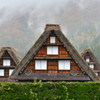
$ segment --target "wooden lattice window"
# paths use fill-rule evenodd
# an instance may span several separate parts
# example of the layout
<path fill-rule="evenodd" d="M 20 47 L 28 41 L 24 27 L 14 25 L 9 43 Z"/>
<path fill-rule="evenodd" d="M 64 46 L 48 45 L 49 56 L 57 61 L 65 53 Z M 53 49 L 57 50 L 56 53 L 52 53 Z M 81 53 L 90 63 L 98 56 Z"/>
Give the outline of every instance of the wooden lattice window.
<path fill-rule="evenodd" d="M 56 42 L 56 38 L 54 37 L 50 37 L 50 43 L 55 43 Z"/>
<path fill-rule="evenodd" d="M 56 55 L 58 54 L 58 46 L 47 46 L 47 54 Z"/>
<path fill-rule="evenodd" d="M 0 76 L 4 76 L 4 69 L 0 69 Z"/>
<path fill-rule="evenodd" d="M 3 66 L 10 66 L 10 59 L 4 59 L 3 62 Z"/>
<path fill-rule="evenodd" d="M 47 60 L 35 60 L 35 69 L 38 70 L 47 70 Z"/>
<path fill-rule="evenodd" d="M 14 69 L 9 69 L 9 77 L 11 75 Z"/>
<path fill-rule="evenodd" d="M 59 66 L 59 70 L 70 70 L 70 60 L 59 60 L 58 64 Z"/>

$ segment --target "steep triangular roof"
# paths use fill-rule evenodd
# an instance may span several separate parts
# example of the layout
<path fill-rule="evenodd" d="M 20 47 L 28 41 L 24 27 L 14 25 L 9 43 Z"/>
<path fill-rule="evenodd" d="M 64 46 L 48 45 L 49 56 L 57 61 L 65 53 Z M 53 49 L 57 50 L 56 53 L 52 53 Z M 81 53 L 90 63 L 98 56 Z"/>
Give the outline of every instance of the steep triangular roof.
<path fill-rule="evenodd" d="M 19 76 L 20 77 L 19 73 L 20 75 L 22 72 L 31 60 L 36 54 L 46 40 L 50 35 L 52 32 L 52 30 L 57 37 L 62 43 L 72 57 L 77 63 L 81 70 L 85 72 L 93 81 L 100 81 L 99 79 L 87 64 L 79 54 L 69 41 L 64 35 L 61 31 L 60 26 L 56 24 L 57 25 L 53 24 L 47 24 L 44 32 L 39 38 L 29 51 L 27 53 L 20 63 L 15 69 L 10 77 L 10 78 L 15 79 Z"/>
<path fill-rule="evenodd" d="M 2 58 L 3 54 L 7 51 L 16 64 L 17 65 L 18 65 L 22 58 L 21 57 L 14 48 L 10 47 L 2 47 L 0 50 L 0 60 Z"/>
<path fill-rule="evenodd" d="M 87 52 L 91 58 L 92 58 L 95 63 L 95 64 L 100 71 L 100 63 L 99 62 L 93 53 L 90 49 L 84 49 L 81 53 L 81 55 L 83 58 L 86 57 Z"/>

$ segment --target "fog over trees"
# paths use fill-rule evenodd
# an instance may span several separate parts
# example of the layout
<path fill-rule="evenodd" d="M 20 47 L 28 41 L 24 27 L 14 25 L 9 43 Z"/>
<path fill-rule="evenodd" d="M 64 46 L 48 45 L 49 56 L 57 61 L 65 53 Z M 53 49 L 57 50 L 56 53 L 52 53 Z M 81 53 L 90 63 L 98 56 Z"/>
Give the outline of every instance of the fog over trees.
<path fill-rule="evenodd" d="M 91 48 L 94 53 L 99 60 L 100 60 L 100 34 L 100 0 L 53 0 L 49 1 L 45 0 L 10 0 L 10 2 L 7 1 L 9 0 L 0 0 L 0 47 L 7 46 L 11 46 L 18 50 L 18 51 L 23 57 L 25 54 L 31 47 L 37 39 L 43 32 L 46 24 L 54 23 L 55 24 L 60 24 L 62 31 L 78 51 L 79 52 L 86 48 Z"/>

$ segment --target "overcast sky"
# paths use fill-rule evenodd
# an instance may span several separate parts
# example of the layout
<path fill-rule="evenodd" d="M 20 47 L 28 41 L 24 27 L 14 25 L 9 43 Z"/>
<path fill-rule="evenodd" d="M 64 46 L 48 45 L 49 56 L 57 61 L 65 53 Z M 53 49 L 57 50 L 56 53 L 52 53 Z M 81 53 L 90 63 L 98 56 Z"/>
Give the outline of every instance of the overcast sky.
<path fill-rule="evenodd" d="M 70 0 L 0 0 L 0 7 L 8 7 L 6 6 L 10 7 L 14 7 L 23 6 L 38 5 L 47 5 L 54 4 L 55 5 L 59 3 L 59 4 L 62 3 L 69 1 Z"/>

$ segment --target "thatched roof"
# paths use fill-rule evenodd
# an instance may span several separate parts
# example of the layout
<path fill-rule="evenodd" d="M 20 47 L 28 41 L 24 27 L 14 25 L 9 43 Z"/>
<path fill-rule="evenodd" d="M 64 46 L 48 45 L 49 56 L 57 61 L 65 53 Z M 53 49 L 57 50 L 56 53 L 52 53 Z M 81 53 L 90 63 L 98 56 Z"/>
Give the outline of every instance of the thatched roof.
<path fill-rule="evenodd" d="M 59 25 L 53 24 L 47 24 L 47 25 L 44 32 L 43 33 L 32 47 L 27 53 L 20 63 L 15 69 L 10 77 L 10 78 L 15 79 L 17 79 L 21 77 L 23 79 L 27 80 L 27 76 L 25 79 L 25 77 L 22 72 L 23 72 L 23 71 L 28 64 L 31 60 L 32 59 L 33 59 L 36 54 L 46 40 L 50 35 L 51 33 L 52 35 L 52 30 L 57 37 L 62 43 L 71 56 L 75 61 L 83 72 L 84 72 L 88 75 L 91 80 L 96 81 L 100 81 L 99 79 L 87 64 L 79 54 L 69 41 L 64 35 L 61 30 Z M 33 80 L 33 78 L 31 75 L 31 79 Z"/>
<path fill-rule="evenodd" d="M 100 63 L 99 62 L 93 53 L 90 49 L 84 49 L 81 53 L 81 55 L 84 59 L 86 57 L 87 53 L 88 53 L 91 58 L 92 58 L 95 63 L 95 64 L 100 71 Z"/>
<path fill-rule="evenodd" d="M 7 51 L 16 64 L 17 65 L 18 65 L 22 58 L 21 57 L 15 49 L 11 47 L 2 47 L 0 50 L 0 59 L 2 59 L 3 54 Z"/>

